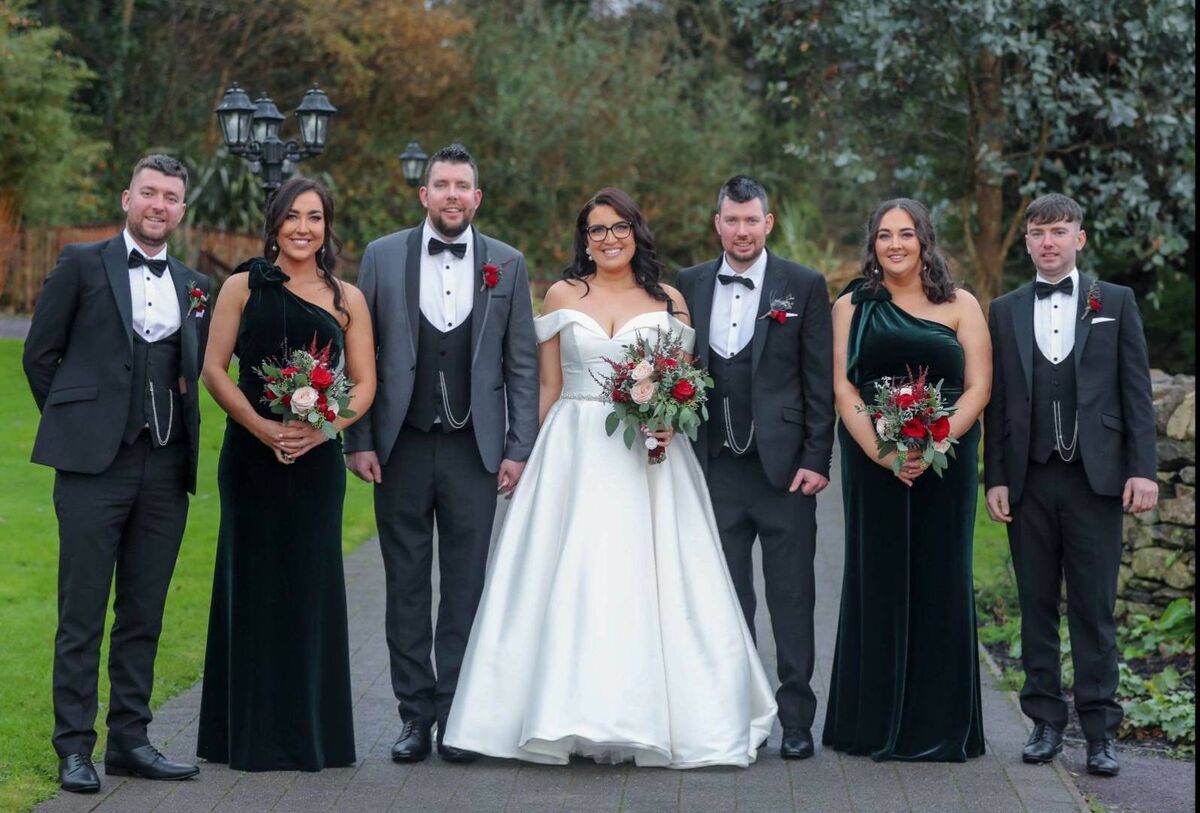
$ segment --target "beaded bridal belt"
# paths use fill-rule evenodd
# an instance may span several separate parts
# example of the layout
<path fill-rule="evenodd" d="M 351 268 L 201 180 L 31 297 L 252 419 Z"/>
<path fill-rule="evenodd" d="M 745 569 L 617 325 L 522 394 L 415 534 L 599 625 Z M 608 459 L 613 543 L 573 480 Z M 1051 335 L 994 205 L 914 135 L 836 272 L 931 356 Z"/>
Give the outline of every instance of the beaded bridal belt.
<path fill-rule="evenodd" d="M 597 394 L 574 392 L 576 393 L 562 393 L 559 399 L 568 400 L 575 400 L 592 401 L 600 403 L 608 403 L 609 399 L 603 395 Z"/>

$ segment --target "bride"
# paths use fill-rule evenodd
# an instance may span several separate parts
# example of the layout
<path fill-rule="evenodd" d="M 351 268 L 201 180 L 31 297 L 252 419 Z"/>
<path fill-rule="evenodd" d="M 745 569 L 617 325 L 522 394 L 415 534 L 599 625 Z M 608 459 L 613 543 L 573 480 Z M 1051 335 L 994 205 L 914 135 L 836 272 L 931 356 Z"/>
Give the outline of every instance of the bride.
<path fill-rule="evenodd" d="M 534 321 L 540 343 L 540 434 L 492 551 L 483 594 L 470 636 L 444 738 L 446 744 L 487 755 L 564 765 L 574 753 L 607 763 L 633 760 L 638 765 L 682 768 L 751 764 L 775 721 L 776 704 L 744 619 L 727 569 L 701 470 L 687 439 L 656 433 L 669 446 L 664 463 L 651 466 L 640 443 L 627 450 L 619 434 L 608 436 L 603 425 L 610 409 L 592 375 L 611 371 L 604 357 L 618 358 L 624 346 L 649 330 L 683 334 L 685 349 L 695 342 L 678 292 L 658 281 L 663 265 L 656 259 L 653 238 L 635 202 L 620 189 L 602 189 L 583 208 L 576 221 L 574 261 L 547 293 L 542 316 Z"/>

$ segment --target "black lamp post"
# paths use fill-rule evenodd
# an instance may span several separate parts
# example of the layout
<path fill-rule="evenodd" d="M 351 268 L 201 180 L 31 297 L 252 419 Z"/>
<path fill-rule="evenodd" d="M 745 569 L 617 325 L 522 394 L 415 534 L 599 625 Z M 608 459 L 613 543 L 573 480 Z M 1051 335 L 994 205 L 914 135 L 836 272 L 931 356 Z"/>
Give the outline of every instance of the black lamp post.
<path fill-rule="evenodd" d="M 410 187 L 418 187 L 423 178 L 428 159 L 428 157 L 416 141 L 410 141 L 399 157 L 403 176 Z"/>
<path fill-rule="evenodd" d="M 322 152 L 327 142 L 329 120 L 338 111 L 314 82 L 294 112 L 298 120 L 302 145 L 293 140 L 281 141 L 279 137 L 280 128 L 285 118 L 265 92 L 254 104 L 237 83 L 233 82 L 216 110 L 224 141 L 231 153 L 252 162 L 252 169 L 260 176 L 267 203 L 282 183 L 285 162 L 295 163 Z"/>

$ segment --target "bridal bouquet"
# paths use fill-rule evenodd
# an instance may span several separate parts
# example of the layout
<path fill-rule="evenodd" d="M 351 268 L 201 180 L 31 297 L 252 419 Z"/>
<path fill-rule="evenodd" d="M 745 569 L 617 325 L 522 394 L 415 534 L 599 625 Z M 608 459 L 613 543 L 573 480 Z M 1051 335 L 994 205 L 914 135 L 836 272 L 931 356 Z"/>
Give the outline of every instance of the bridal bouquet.
<path fill-rule="evenodd" d="M 707 373 L 681 360 L 682 352 L 681 338 L 672 333 L 660 333 L 654 341 L 641 337 L 624 347 L 623 357 L 617 360 L 606 358 L 612 369 L 612 374 L 592 376 L 603 389 L 613 408 L 605 423 L 606 432 L 611 437 L 621 423 L 625 425 L 623 437 L 626 446 L 631 449 L 639 432 L 643 435 L 649 464 L 662 463 L 666 450 L 650 433 L 673 428 L 695 441 L 701 420 L 707 420 L 706 393 L 713 385 L 713 380 Z"/>
<path fill-rule="evenodd" d="M 354 384 L 339 368 L 335 370 L 330 367 L 331 341 L 318 351 L 315 334 L 309 349 L 285 350 L 283 360 L 267 359 L 259 366 L 251 369 L 264 381 L 264 391 L 261 400 L 270 407 L 272 413 L 304 421 L 321 430 L 330 440 L 337 436 L 333 421 L 339 416 L 354 417 L 356 413 L 348 408 L 351 398 L 349 391 Z"/>
<path fill-rule="evenodd" d="M 925 465 L 930 466 L 939 477 L 948 466 L 948 457 L 956 457 L 953 446 L 958 440 L 950 436 L 949 416 L 954 413 L 955 408 L 944 404 L 940 390 L 942 382 L 931 384 L 926 382 L 927 368 L 919 368 L 916 378 L 909 369 L 907 377 L 884 377 L 875 382 L 875 397 L 869 405 L 860 405 L 857 411 L 871 414 L 875 429 L 878 457 L 882 458 L 892 451 L 898 452 L 892 466 L 893 473 L 898 475 L 908 450 L 920 451 Z"/>

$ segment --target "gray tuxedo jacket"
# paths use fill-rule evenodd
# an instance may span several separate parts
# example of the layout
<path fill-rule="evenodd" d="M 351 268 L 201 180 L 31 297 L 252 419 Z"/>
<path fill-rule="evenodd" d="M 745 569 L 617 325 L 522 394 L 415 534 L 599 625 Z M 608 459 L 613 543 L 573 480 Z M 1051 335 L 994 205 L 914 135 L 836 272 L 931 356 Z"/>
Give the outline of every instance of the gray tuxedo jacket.
<path fill-rule="evenodd" d="M 537 348 L 527 270 L 522 253 L 473 229 L 476 285 L 471 315 L 471 412 L 473 429 L 482 461 L 489 472 L 497 472 L 502 459 L 525 461 L 531 453 L 537 431 L 538 403 Z M 376 451 L 382 465 L 388 460 L 409 409 L 415 379 L 420 313 L 420 267 L 422 227 L 418 226 L 371 241 L 364 253 L 357 283 L 366 298 L 373 321 L 377 353 L 378 390 L 371 410 L 345 432 L 344 451 Z M 482 268 L 487 262 L 501 267 L 499 283 L 493 288 L 484 287 Z"/>
<path fill-rule="evenodd" d="M 106 470 L 115 458 L 121 442 L 132 395 L 132 294 L 124 238 L 119 234 L 110 240 L 89 244 L 66 245 L 38 298 L 23 353 L 23 367 L 41 416 L 31 460 L 63 471 L 96 474 Z M 200 418 L 197 381 L 206 345 L 211 304 L 203 317 L 190 312 L 188 290 L 194 286 L 209 293 L 209 279 L 168 255 L 169 266 L 181 313 L 181 399 L 190 457 L 186 474 L 188 492 L 195 493 Z"/>

